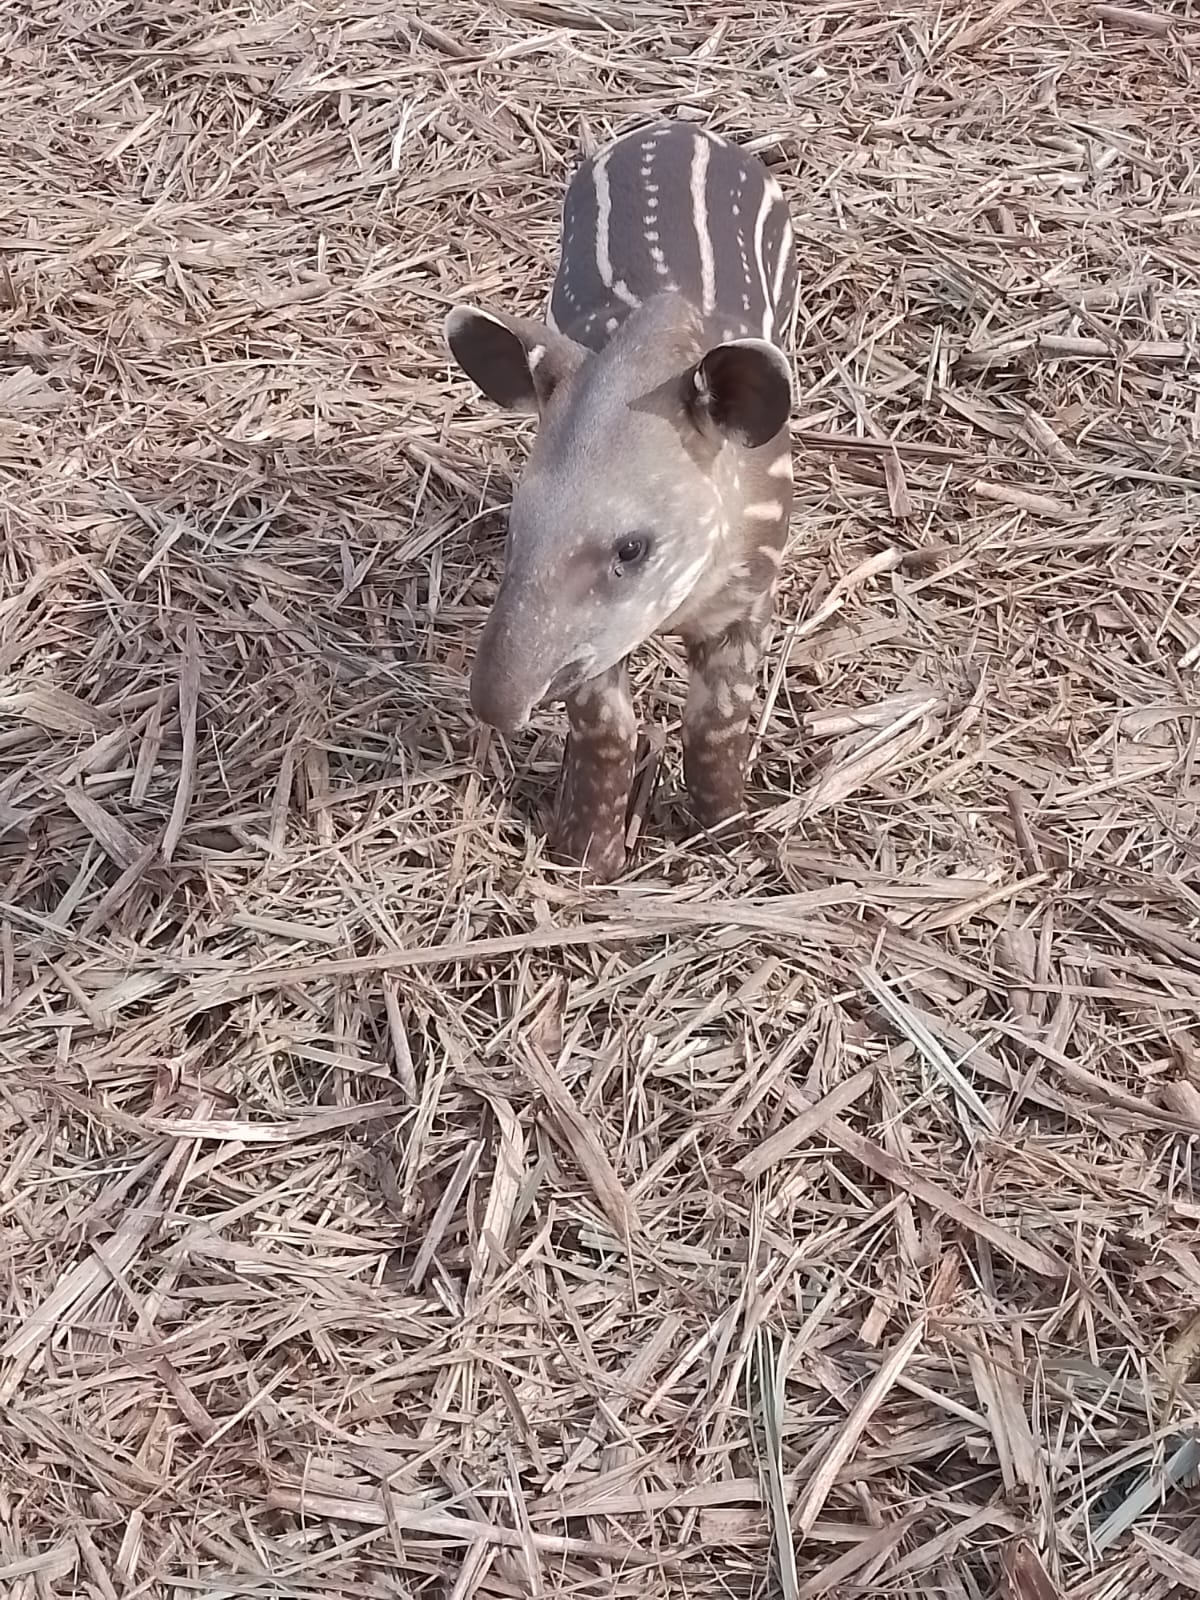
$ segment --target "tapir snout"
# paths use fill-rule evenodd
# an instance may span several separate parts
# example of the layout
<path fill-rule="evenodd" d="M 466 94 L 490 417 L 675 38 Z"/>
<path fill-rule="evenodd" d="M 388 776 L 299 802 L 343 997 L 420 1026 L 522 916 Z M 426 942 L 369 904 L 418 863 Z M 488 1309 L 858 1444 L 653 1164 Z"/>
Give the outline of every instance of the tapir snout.
<path fill-rule="evenodd" d="M 595 664 L 595 653 L 557 636 L 557 630 L 546 625 L 547 609 L 505 584 L 501 588 L 482 634 L 471 675 L 470 696 L 472 710 L 478 718 L 508 737 L 526 725 L 538 705 L 567 698 L 586 681 Z"/>

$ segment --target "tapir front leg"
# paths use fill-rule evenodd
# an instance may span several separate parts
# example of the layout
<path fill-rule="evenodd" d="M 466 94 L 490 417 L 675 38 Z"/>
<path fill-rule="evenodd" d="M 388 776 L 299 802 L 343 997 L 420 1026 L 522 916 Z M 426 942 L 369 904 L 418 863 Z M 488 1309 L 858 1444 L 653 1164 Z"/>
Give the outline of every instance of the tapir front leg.
<path fill-rule="evenodd" d="M 751 739 L 750 716 L 756 693 L 756 677 L 767 626 L 762 604 L 714 638 L 688 641 L 689 688 L 683 721 L 684 773 L 690 806 L 697 824 L 711 830 L 744 810 L 744 791 Z M 723 828 L 722 838 L 733 840 L 742 829 Z"/>
<path fill-rule="evenodd" d="M 637 739 L 637 725 L 625 662 L 583 685 L 567 702 L 569 730 L 560 776 L 552 849 L 559 860 L 583 867 L 596 881 L 609 882 L 623 870 L 626 855 L 625 836 L 626 812 L 631 788 Z"/>

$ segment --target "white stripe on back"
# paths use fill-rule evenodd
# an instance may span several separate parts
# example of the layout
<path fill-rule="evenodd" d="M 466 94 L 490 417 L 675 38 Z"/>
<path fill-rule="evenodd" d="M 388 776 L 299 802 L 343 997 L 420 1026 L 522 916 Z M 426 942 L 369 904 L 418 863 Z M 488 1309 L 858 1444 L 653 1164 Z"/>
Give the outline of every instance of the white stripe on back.
<path fill-rule="evenodd" d="M 697 138 L 694 145 L 691 169 L 692 218 L 698 244 L 701 272 L 702 307 L 705 313 L 711 313 L 715 306 L 715 267 L 713 245 L 708 226 L 706 196 L 706 188 L 710 146 L 705 138 Z"/>
<path fill-rule="evenodd" d="M 766 221 L 773 204 L 772 195 L 765 187 L 755 223 L 754 252 L 764 301 L 762 325 L 762 337 L 767 340 L 772 339 L 773 327 L 773 316 L 771 292 L 767 276 L 764 254 L 764 234 Z"/>
<path fill-rule="evenodd" d="M 611 194 L 606 170 L 610 152 L 606 150 L 594 161 L 593 176 L 597 206 L 597 216 L 595 250 L 595 260 L 598 273 L 605 288 L 611 289 L 613 281 L 612 265 L 609 250 L 609 232 L 611 209 Z"/>
<path fill-rule="evenodd" d="M 597 206 L 597 217 L 595 257 L 597 270 L 603 286 L 630 307 L 637 308 L 641 302 L 621 279 L 614 280 L 610 249 L 611 194 L 607 171 L 608 162 L 614 147 L 610 147 L 597 157 L 593 166 L 593 177 Z"/>
<path fill-rule="evenodd" d="M 789 221 L 785 215 L 783 230 L 774 277 L 773 290 L 774 303 L 777 310 L 780 306 L 788 255 L 793 243 L 793 231 Z"/>

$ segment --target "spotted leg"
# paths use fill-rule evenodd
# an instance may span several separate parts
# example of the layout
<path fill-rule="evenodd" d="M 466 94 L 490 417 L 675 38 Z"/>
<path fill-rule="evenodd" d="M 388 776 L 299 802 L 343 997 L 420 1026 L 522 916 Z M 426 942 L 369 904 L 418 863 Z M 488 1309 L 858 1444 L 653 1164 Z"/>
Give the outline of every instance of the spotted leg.
<path fill-rule="evenodd" d="M 637 737 L 637 723 L 624 662 L 582 686 L 567 702 L 569 731 L 560 777 L 551 850 L 562 861 L 583 867 L 598 882 L 612 881 L 625 867 L 625 820 L 633 774 Z"/>
<path fill-rule="evenodd" d="M 684 773 L 691 810 L 700 827 L 712 829 L 743 811 L 746 770 L 751 740 L 750 715 L 756 692 L 756 679 L 766 626 L 765 607 L 761 604 L 713 638 L 688 640 L 689 688 L 683 721 Z M 730 840 L 744 830 L 736 825 L 722 829 L 721 838 Z"/>

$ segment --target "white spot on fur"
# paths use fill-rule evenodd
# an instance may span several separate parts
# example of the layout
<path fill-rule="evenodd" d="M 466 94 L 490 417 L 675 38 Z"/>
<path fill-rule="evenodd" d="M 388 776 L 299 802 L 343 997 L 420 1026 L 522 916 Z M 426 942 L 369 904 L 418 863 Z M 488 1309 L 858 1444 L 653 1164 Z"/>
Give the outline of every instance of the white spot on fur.
<path fill-rule="evenodd" d="M 664 602 L 668 616 L 678 609 L 689 596 L 694 585 L 707 564 L 708 554 L 707 550 L 687 567 L 671 578 Z"/>
<path fill-rule="evenodd" d="M 776 458 L 767 468 L 768 476 L 781 479 L 791 479 L 793 467 L 791 453 L 785 453 Z"/>
<path fill-rule="evenodd" d="M 757 553 L 769 561 L 778 569 L 782 567 L 784 557 L 783 552 L 771 545 L 760 545 Z"/>
<path fill-rule="evenodd" d="M 606 322 L 606 331 L 611 334 L 616 331 L 620 320 L 616 317 L 609 317 Z"/>
<path fill-rule="evenodd" d="M 527 357 L 527 362 L 528 368 L 531 373 L 535 371 L 545 356 L 546 352 L 544 345 L 535 345 L 529 351 Z"/>
<path fill-rule="evenodd" d="M 698 716 L 703 715 L 707 709 L 711 698 L 708 683 L 700 672 L 694 672 L 690 676 L 684 714 L 685 721 L 691 721 Z"/>
<path fill-rule="evenodd" d="M 783 504 L 778 501 L 764 501 L 753 503 L 745 507 L 743 514 L 748 519 L 765 521 L 776 520 L 783 515 Z"/>
<path fill-rule="evenodd" d="M 625 754 L 623 746 L 636 736 L 637 728 L 636 712 L 628 695 L 621 687 L 606 683 L 595 685 L 590 700 L 595 709 L 595 724 L 608 731 L 609 736 L 601 741 L 602 747 L 614 758 Z"/>

